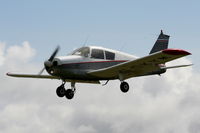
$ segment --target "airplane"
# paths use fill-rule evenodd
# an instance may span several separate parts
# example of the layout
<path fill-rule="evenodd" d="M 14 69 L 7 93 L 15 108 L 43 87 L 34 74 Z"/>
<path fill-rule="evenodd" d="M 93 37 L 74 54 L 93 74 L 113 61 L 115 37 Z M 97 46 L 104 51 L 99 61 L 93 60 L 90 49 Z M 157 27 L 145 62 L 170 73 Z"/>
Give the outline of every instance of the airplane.
<path fill-rule="evenodd" d="M 56 79 L 62 80 L 62 84 L 56 89 L 56 93 L 58 97 L 64 97 L 64 96 L 68 99 L 72 99 L 76 91 L 75 83 L 85 83 L 100 84 L 100 81 L 106 81 L 105 86 L 109 80 L 118 80 L 121 82 L 120 86 L 121 92 L 125 93 L 129 91 L 129 84 L 125 80 L 135 77 L 153 75 L 160 75 L 164 73 L 169 69 L 175 68 L 186 67 L 194 64 L 181 65 L 171 66 L 166 66 L 165 63 L 192 54 L 182 49 L 174 49 L 168 48 L 168 45 L 170 36 L 163 33 L 162 29 L 161 32 L 149 54 L 149 55 L 139 58 L 130 54 L 106 48 L 95 46 L 84 46 L 75 50 L 67 56 L 62 56 L 56 57 L 56 56 L 60 48 L 59 45 L 52 54 L 49 59 L 44 62 L 44 68 L 37 74 L 27 74 L 7 73 L 8 76 L 16 77 L 31 78 Z M 71 88 L 66 90 L 65 85 L 66 81 L 71 83 Z M 42 74 L 45 69 L 49 75 L 44 75 Z"/>

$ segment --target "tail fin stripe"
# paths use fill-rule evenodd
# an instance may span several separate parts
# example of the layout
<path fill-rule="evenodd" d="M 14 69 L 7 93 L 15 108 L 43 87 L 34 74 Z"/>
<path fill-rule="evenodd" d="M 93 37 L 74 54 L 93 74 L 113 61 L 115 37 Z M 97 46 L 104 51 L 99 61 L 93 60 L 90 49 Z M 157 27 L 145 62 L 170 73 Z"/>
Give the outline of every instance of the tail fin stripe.
<path fill-rule="evenodd" d="M 168 48 L 169 36 L 170 38 L 170 36 L 163 34 L 162 29 L 161 32 L 157 40 L 154 45 L 149 54 L 150 54 L 163 50 Z"/>

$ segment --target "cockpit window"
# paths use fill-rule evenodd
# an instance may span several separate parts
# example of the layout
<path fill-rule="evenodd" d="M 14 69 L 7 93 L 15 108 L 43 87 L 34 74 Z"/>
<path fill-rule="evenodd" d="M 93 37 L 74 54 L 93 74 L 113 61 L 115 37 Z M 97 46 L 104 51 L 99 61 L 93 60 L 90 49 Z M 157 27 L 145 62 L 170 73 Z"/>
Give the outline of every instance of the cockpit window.
<path fill-rule="evenodd" d="M 104 59 L 104 54 L 103 50 L 96 49 L 92 49 L 91 58 L 102 59 Z"/>
<path fill-rule="evenodd" d="M 106 59 L 107 60 L 115 60 L 115 53 L 109 52 L 110 51 L 105 51 Z"/>
<path fill-rule="evenodd" d="M 74 55 L 78 55 L 86 57 L 90 56 L 89 55 L 90 50 L 89 47 L 83 47 L 81 48 L 76 50 L 71 54 Z"/>

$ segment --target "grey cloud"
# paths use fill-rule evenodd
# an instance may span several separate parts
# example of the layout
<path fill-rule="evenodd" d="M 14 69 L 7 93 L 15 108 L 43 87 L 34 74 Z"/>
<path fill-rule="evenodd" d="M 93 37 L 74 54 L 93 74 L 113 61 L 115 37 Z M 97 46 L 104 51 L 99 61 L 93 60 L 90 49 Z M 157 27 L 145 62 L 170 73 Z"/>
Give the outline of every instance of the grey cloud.
<path fill-rule="evenodd" d="M 200 129 L 200 120 L 196 121 L 194 121 L 190 123 L 189 128 L 189 132 L 192 133 L 199 133 Z"/>
<path fill-rule="evenodd" d="M 0 67 L 1 76 L 0 81 L 1 86 L 0 93 L 0 132 L 9 133 L 14 132 L 18 133 L 33 132 L 37 132 L 41 133 L 48 132 L 55 132 L 62 133 L 66 132 L 77 133 L 86 133 L 84 132 L 98 133 L 102 132 L 119 133 L 125 132 L 130 133 L 134 132 L 145 133 L 173 133 L 177 132 L 188 133 L 195 133 L 200 132 L 199 123 L 200 123 L 199 112 L 200 98 L 198 94 L 200 94 L 199 80 L 200 74 L 195 72 L 192 68 L 185 68 L 170 70 L 161 77 L 157 76 L 135 78 L 128 80 L 131 87 L 130 91 L 126 94 L 121 93 L 119 86 L 119 81 L 112 81 L 106 86 L 83 84 L 77 84 L 77 92 L 74 99 L 70 101 L 64 98 L 58 98 L 55 93 L 56 88 L 62 82 L 55 80 L 18 79 L 5 76 L 5 73 L 10 70 L 19 70 L 29 72 L 40 70 L 39 65 L 32 62 L 30 60 L 34 55 L 36 51 L 30 47 L 26 47 L 23 45 L 19 45 L 17 49 L 21 52 L 22 49 L 25 57 L 27 55 L 26 59 L 22 58 L 16 62 L 11 58 L 8 48 L 0 51 L 5 51 L 0 56 L 6 59 Z M 177 64 L 191 63 L 188 59 L 185 58 L 170 64 L 179 63 Z M 11 65 L 15 67 L 10 67 Z"/>

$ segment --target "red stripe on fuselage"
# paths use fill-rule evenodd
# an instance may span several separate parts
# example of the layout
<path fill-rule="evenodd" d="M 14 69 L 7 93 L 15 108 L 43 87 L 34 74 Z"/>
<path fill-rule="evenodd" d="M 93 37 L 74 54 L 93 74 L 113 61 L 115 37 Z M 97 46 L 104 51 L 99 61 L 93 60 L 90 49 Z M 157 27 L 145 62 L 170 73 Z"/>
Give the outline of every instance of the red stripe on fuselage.
<path fill-rule="evenodd" d="M 114 62 L 125 62 L 129 60 L 114 60 L 112 61 L 95 61 L 81 62 L 77 62 L 71 63 L 61 64 L 64 65 L 76 64 L 80 64 L 91 63 L 101 63 Z"/>

